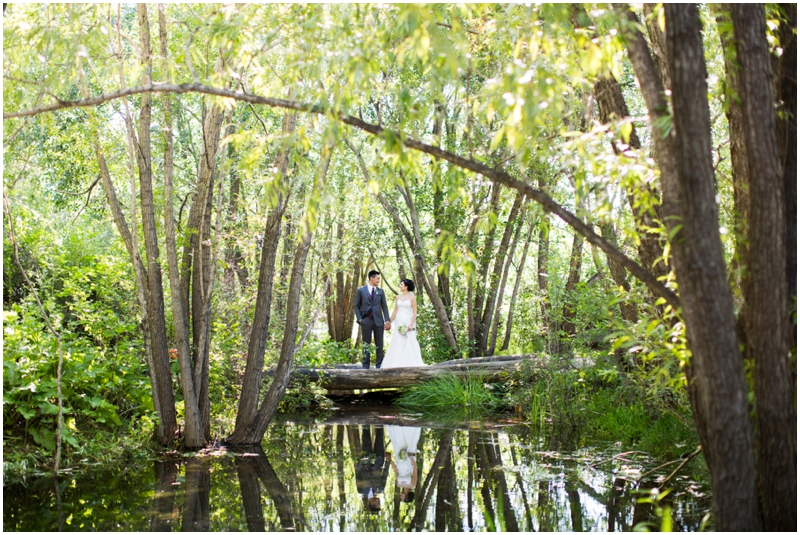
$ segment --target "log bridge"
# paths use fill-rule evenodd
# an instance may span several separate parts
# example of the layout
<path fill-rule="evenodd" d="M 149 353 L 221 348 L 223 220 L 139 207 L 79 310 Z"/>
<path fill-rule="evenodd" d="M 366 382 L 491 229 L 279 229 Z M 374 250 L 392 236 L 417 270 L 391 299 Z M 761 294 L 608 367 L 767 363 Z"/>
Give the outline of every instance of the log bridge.
<path fill-rule="evenodd" d="M 292 372 L 292 379 L 315 382 L 330 392 L 337 391 L 384 389 L 395 389 L 417 384 L 439 377 L 449 376 L 462 377 L 480 375 L 485 383 L 506 382 L 518 372 L 520 363 L 524 360 L 533 358 L 533 354 L 457 359 L 438 363 L 430 366 L 386 369 L 363 369 L 357 364 L 338 365 L 330 368 L 295 368 Z M 270 375 L 275 371 L 269 370 Z"/>

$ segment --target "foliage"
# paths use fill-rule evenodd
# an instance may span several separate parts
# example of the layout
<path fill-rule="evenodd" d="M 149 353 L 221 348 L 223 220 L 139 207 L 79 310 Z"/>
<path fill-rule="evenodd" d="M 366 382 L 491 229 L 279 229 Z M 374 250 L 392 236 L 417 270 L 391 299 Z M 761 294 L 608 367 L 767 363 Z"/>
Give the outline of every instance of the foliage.
<path fill-rule="evenodd" d="M 350 348 L 348 343 L 341 344 L 331 341 L 325 341 L 314 338 L 309 338 L 303 348 L 296 353 L 293 361 L 295 366 L 304 367 L 310 367 L 314 368 L 324 366 L 333 366 L 337 364 L 354 364 L 360 362 L 360 350 L 357 348 Z"/>
<path fill-rule="evenodd" d="M 62 383 L 64 406 L 64 442 L 67 461 L 107 459 L 133 444 L 143 451 L 149 438 L 145 429 L 152 429 L 153 405 L 139 327 L 134 309 L 131 275 L 118 241 L 102 226 L 96 225 L 95 214 L 82 214 L 75 225 L 65 225 L 63 213 L 47 219 L 33 210 L 17 210 L 15 224 L 23 237 L 23 266 L 36 285 L 46 310 L 62 333 L 64 360 Z M 33 297 L 24 285 L 13 289 L 14 299 L 4 302 L 3 401 L 4 442 L 10 446 L 6 460 L 12 472 L 37 466 L 55 446 L 55 420 L 58 412 L 56 379 L 57 341 L 46 327 Z M 5 251 L 13 249 L 6 234 Z M 22 283 L 16 278 L 12 278 L 11 284 Z M 46 206 L 47 197 L 38 201 Z M 47 247 L 56 242 L 60 247 Z"/>
<path fill-rule="evenodd" d="M 621 443 L 623 448 L 636 448 L 662 458 L 676 458 L 696 447 L 697 439 L 692 427 L 690 411 L 684 392 L 676 392 L 667 387 L 644 389 L 640 385 L 648 380 L 648 375 L 641 370 L 630 373 L 620 371 L 617 364 L 606 355 L 595 353 L 579 362 L 569 359 L 552 357 L 548 362 L 528 361 L 522 368 L 520 381 L 512 386 L 508 399 L 535 425 L 543 429 L 567 428 L 584 432 L 593 439 Z"/>

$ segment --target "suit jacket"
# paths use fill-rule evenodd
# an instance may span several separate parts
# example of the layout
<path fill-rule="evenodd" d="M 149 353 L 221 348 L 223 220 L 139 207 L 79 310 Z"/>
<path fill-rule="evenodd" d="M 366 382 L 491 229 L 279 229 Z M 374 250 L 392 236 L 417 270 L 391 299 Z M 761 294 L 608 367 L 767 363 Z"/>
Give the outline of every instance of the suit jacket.
<path fill-rule="evenodd" d="M 354 305 L 356 317 L 360 323 L 369 310 L 372 308 L 374 324 L 381 324 L 389 321 L 390 316 L 384 291 L 380 288 L 375 288 L 375 293 L 374 300 L 370 302 L 370 293 L 367 285 L 357 288 L 355 303 Z"/>

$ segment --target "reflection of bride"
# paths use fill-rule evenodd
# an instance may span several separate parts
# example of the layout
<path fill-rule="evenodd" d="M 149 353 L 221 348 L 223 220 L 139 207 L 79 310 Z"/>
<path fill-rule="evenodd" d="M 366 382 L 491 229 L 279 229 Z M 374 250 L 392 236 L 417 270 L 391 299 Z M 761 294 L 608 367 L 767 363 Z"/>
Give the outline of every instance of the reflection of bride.
<path fill-rule="evenodd" d="M 397 297 L 395 308 L 391 316 L 392 326 L 392 336 L 389 348 L 380 368 L 384 369 L 406 367 L 426 366 L 422 360 L 420 347 L 416 335 L 416 328 L 417 312 L 416 299 L 413 293 L 415 284 L 409 279 L 405 279 L 400 282 L 401 294 Z"/>
<path fill-rule="evenodd" d="M 416 461 L 417 443 L 420 437 L 421 428 L 415 427 L 407 427 L 388 425 L 386 429 L 393 447 L 392 467 L 395 474 L 396 483 L 400 490 L 400 497 L 402 501 L 407 503 L 414 500 L 414 494 L 413 490 L 417 483 L 417 465 Z"/>

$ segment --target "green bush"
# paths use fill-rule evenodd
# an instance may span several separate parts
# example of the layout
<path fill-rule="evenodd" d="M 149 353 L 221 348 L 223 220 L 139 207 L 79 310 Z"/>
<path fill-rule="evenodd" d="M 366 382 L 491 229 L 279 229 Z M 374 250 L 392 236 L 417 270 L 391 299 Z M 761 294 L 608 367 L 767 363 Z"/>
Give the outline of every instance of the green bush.
<path fill-rule="evenodd" d="M 566 358 L 550 357 L 548 363 L 527 361 L 522 365 L 519 379 L 512 383 L 508 398 L 536 427 L 547 429 L 569 428 L 580 432 L 593 440 L 619 442 L 626 448 L 642 449 L 657 457 L 675 458 L 697 447 L 697 438 L 692 425 L 690 412 L 685 394 L 662 390 L 660 395 L 640 386 L 643 377 L 632 373 L 620 373 L 613 360 L 607 355 L 596 353 L 583 368 L 575 367 L 575 361 Z"/>
<path fill-rule="evenodd" d="M 357 348 L 351 348 L 347 342 L 341 344 L 330 340 L 323 341 L 312 338 L 309 338 L 302 349 L 295 354 L 293 361 L 295 366 L 308 367 L 316 367 L 333 366 L 337 364 L 352 364 L 360 362 L 360 350 Z"/>

